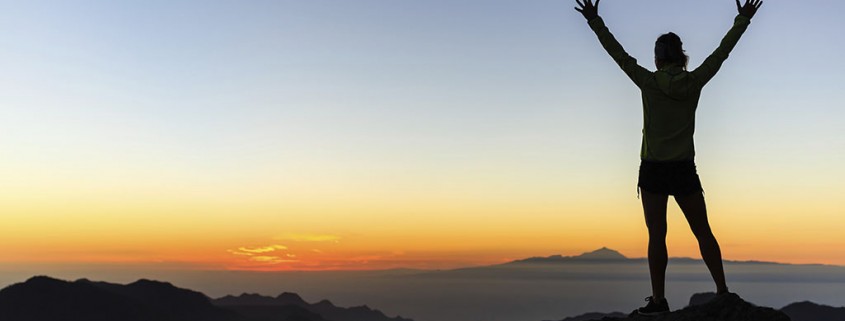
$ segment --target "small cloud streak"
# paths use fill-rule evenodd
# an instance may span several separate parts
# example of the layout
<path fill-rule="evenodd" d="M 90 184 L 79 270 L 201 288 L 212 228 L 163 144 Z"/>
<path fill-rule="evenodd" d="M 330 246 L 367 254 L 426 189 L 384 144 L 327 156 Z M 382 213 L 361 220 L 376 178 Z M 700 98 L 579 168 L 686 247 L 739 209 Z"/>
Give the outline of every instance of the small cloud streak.
<path fill-rule="evenodd" d="M 255 247 L 240 247 L 235 250 L 229 249 L 228 252 L 235 255 L 244 256 L 253 256 L 273 252 L 280 250 L 287 250 L 288 247 L 281 245 L 269 245 L 271 246 Z"/>
<path fill-rule="evenodd" d="M 226 251 L 228 252 L 235 255 L 246 256 L 250 256 L 254 255 L 253 253 L 241 252 L 236 250 L 232 250 L 230 249 Z"/>
<path fill-rule="evenodd" d="M 252 248 L 244 247 L 239 247 L 238 250 L 242 252 L 260 254 L 258 253 L 263 253 L 272 252 L 278 250 L 284 250 L 288 249 L 286 246 L 282 245 L 269 245 L 271 246 L 261 247 Z"/>
<path fill-rule="evenodd" d="M 277 256 L 252 256 L 254 257 L 250 257 L 250 261 L 269 264 L 278 264 L 283 263 L 298 262 L 298 260 L 282 259 L 281 257 Z"/>
<path fill-rule="evenodd" d="M 243 246 L 227 250 L 233 255 L 232 260 L 227 269 L 236 270 L 270 271 L 317 270 L 369 270 L 399 268 L 439 268 L 455 266 L 458 262 L 452 262 L 456 254 L 446 255 L 450 260 L 444 257 L 430 253 L 408 253 L 403 250 L 371 250 L 367 251 L 343 249 L 345 244 L 340 244 L 341 237 L 337 235 L 325 234 L 298 234 L 281 234 L 264 243 L 277 245 L 260 245 Z"/>

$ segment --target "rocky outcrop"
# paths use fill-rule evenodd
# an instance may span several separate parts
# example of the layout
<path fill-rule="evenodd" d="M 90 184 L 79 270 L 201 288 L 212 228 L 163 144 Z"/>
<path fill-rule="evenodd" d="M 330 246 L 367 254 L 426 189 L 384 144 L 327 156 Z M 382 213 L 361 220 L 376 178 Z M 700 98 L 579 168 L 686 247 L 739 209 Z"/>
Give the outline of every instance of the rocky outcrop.
<path fill-rule="evenodd" d="M 680 310 L 674 311 L 654 317 L 642 316 L 637 315 L 636 311 L 627 317 L 621 318 L 606 317 L 599 320 L 604 321 L 790 321 L 790 318 L 782 312 L 769 307 L 760 307 L 747 302 L 734 293 L 720 295 L 705 303 L 689 306 Z"/>
<path fill-rule="evenodd" d="M 838 321 L 845 320 L 845 307 L 832 307 L 830 306 L 817 304 L 812 302 L 805 301 L 791 304 L 782 308 L 781 311 L 788 315 L 793 321 Z"/>

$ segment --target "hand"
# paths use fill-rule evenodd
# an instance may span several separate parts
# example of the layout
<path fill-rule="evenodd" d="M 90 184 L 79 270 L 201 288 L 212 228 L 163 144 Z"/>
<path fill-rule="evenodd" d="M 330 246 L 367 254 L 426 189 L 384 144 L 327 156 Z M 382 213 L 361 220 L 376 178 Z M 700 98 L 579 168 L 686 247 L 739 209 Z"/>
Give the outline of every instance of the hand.
<path fill-rule="evenodd" d="M 757 11 L 762 4 L 762 0 L 746 0 L 744 5 L 741 6 L 739 0 L 736 0 L 736 3 L 739 14 L 746 17 L 750 19 L 754 16 Z"/>
<path fill-rule="evenodd" d="M 577 4 L 581 7 L 575 7 L 575 10 L 579 12 L 589 21 L 599 16 L 597 11 L 600 0 L 596 0 L 595 5 L 593 5 L 592 0 L 584 0 L 582 3 L 582 0 L 576 0 Z"/>

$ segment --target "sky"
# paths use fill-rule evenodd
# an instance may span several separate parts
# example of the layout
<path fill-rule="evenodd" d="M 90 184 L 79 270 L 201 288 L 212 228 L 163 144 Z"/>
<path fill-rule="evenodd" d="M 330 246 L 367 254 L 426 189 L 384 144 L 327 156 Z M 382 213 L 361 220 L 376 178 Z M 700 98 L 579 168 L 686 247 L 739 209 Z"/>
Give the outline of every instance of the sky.
<path fill-rule="evenodd" d="M 193 1 L 35 1 L 0 3 L 0 266 L 21 270 L 122 267 L 191 270 L 324 270 L 328 269 L 445 268 L 497 263 L 530 256 L 573 255 L 607 246 L 631 257 L 645 257 L 647 236 L 636 189 L 642 122 L 640 93 L 603 50 L 572 1 L 435 0 Z M 845 167 L 845 107 L 841 74 L 845 74 L 842 1 L 803 2 L 767 0 L 718 75 L 705 87 L 697 113 L 696 160 L 706 194 L 710 220 L 726 259 L 845 265 Z M 604 1 L 598 9 L 612 32 L 641 65 L 653 70 L 652 45 L 658 35 L 672 30 L 680 35 L 694 68 L 716 47 L 736 16 L 734 1 Z M 669 206 L 669 255 L 699 257 L 696 243 L 676 205 Z"/>

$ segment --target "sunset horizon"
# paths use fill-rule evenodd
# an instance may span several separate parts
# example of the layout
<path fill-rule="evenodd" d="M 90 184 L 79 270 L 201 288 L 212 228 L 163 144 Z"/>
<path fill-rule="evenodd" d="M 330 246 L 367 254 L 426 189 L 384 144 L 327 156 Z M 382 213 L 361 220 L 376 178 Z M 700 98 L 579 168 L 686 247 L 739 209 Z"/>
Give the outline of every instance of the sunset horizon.
<path fill-rule="evenodd" d="M 314 300 L 338 297 L 348 306 L 374 304 L 423 315 L 415 321 L 558 320 L 578 309 L 626 309 L 646 297 L 671 300 L 673 309 L 696 292 L 740 289 L 749 301 L 778 306 L 806 299 L 844 307 L 845 253 L 845 98 L 842 88 L 845 2 L 828 0 L 813 2 L 767 1 L 757 14 L 755 1 L 601 1 L 602 9 L 577 1 L 442 0 L 196 1 L 43 1 L 8 3 L 0 13 L 0 201 L 0 285 L 17 284 L 35 275 L 121 282 L 145 277 L 210 292 L 295 290 Z M 639 260 L 625 268 L 602 266 L 595 271 L 567 266 L 507 271 L 488 267 L 534 257 L 575 256 L 605 248 Z M 690 265 L 664 267 L 663 231 L 669 258 L 694 258 Z M 477 314 L 492 302 L 511 302 L 497 308 L 514 314 Z M 437 308 L 445 291 L 459 316 Z M 769 293 L 771 284 L 795 289 L 795 293 Z M 464 275 L 447 271 L 476 267 L 485 273 Z M 781 263 L 757 266 L 738 264 L 747 261 Z M 662 221 L 664 196 L 668 197 L 665 226 Z M 586 290 L 592 297 L 564 296 Z"/>
<path fill-rule="evenodd" d="M 445 259 L 441 253 L 439 259 L 422 260 L 410 258 L 401 258 L 395 252 L 393 257 L 372 255 L 362 255 L 349 258 L 334 258 L 328 259 L 312 258 L 308 260 L 297 259 L 299 255 L 291 254 L 286 246 L 276 244 L 262 247 L 229 249 L 227 252 L 243 259 L 228 261 L 210 261 L 198 260 L 192 261 L 146 260 L 135 258 L 131 260 L 105 260 L 87 259 L 76 261 L 56 261 L 46 260 L 34 262 L 1 262 L 5 267 L 0 269 L 0 274 L 4 271 L 19 271 L 27 268 L 45 275 L 51 272 L 71 271 L 93 273 L 118 270 L 157 271 L 228 271 L 261 272 L 379 271 L 390 270 L 429 270 L 433 271 L 480 267 L 502 264 L 531 258 L 564 257 L 575 257 L 604 249 L 608 249 L 624 255 L 626 259 L 644 259 L 648 256 L 644 253 L 639 255 L 622 252 L 610 247 L 603 246 L 589 250 L 571 252 L 525 253 L 513 252 L 513 256 L 500 256 L 492 255 L 474 260 Z M 821 265 L 845 267 L 843 264 L 806 261 L 791 262 L 751 257 L 725 257 L 725 261 L 740 262 L 755 262 L 800 265 Z M 699 253 L 685 255 L 670 253 L 670 257 L 701 260 Z M 323 254 L 313 249 L 309 252 Z M 436 256 L 431 252 L 428 257 Z"/>

